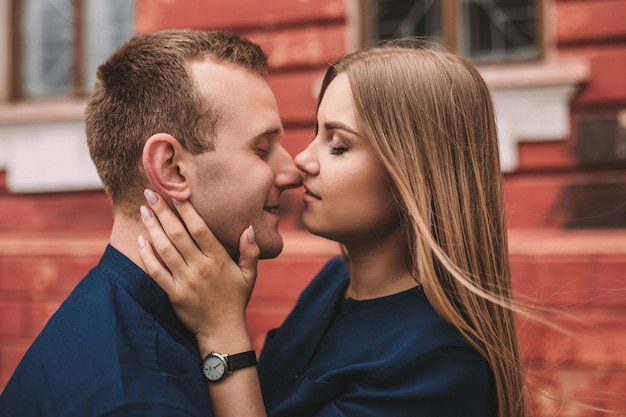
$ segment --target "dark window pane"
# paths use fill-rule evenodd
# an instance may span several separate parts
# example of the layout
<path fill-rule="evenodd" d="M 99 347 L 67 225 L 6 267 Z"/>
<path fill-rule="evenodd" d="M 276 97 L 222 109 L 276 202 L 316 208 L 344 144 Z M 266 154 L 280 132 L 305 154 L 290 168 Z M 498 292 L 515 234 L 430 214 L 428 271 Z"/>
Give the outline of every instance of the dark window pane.
<path fill-rule="evenodd" d="M 438 41 L 444 40 L 447 44 L 455 47 L 458 52 L 475 61 L 486 62 L 535 59 L 539 57 L 539 29 L 538 8 L 539 0 L 444 0 L 392 0 L 367 0 L 369 25 L 365 31 L 369 37 L 365 42 L 413 34 L 425 36 Z"/>
<path fill-rule="evenodd" d="M 105 61 L 120 45 L 134 35 L 134 0 L 109 0 L 105 2 L 101 0 L 85 0 L 85 38 L 84 65 L 85 73 L 83 78 L 85 83 L 83 87 L 86 91 L 91 91 L 95 82 L 97 67 Z"/>
<path fill-rule="evenodd" d="M 30 99 L 83 94 L 91 90 L 95 80 L 96 68 L 118 47 L 134 34 L 134 0 L 16 0 L 16 4 L 19 8 L 20 52 L 19 79 L 18 96 Z"/>
<path fill-rule="evenodd" d="M 21 21 L 22 57 L 22 74 L 23 92 L 26 97 L 39 97 L 70 93 L 72 86 L 72 57 L 73 35 L 72 31 L 73 11 L 71 0 L 23 0 L 22 5 Z"/>
<path fill-rule="evenodd" d="M 371 40 L 377 40 L 409 35 L 417 35 L 435 38 L 439 36 L 440 32 L 440 9 L 438 0 L 412 0 L 408 1 L 404 0 L 370 0 L 371 26 Z"/>
<path fill-rule="evenodd" d="M 464 0 L 463 19 L 465 26 L 463 41 L 465 55 L 478 60 L 508 60 L 537 58 L 538 54 L 536 34 L 537 30 L 536 16 L 537 6 L 535 0 Z"/>

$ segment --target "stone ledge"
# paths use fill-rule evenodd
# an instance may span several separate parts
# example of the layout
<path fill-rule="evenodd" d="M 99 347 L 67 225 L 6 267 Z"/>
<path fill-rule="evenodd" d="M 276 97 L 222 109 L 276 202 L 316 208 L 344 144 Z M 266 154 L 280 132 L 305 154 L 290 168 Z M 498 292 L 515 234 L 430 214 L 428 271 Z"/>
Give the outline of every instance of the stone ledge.
<path fill-rule="evenodd" d="M 84 115 L 86 99 L 64 99 L 60 100 L 31 101 L 16 103 L 0 103 L 0 125 L 27 125 L 39 123 L 54 123 L 66 121 L 77 121 L 82 122 Z"/>
<path fill-rule="evenodd" d="M 626 255 L 626 230 L 613 229 L 609 230 L 576 230 L 521 229 L 509 231 L 509 249 L 511 255 Z"/>
<path fill-rule="evenodd" d="M 39 255 L 80 256 L 86 256 L 99 255 L 108 243 L 108 234 L 80 234 L 76 233 L 70 234 L 42 234 L 0 233 L 0 256 L 35 256 Z M 281 256 L 332 256 L 340 253 L 339 244 L 323 239 L 302 231 L 280 231 L 284 239 L 284 248 Z"/>
<path fill-rule="evenodd" d="M 509 246 L 511 255 L 626 255 L 626 230 L 578 230 L 574 231 L 550 229 L 518 229 L 509 231 Z M 37 234 L 0 233 L 0 256 L 27 256 L 50 255 L 88 256 L 100 254 L 108 241 L 108 235 L 98 234 L 73 234 L 69 235 L 53 234 L 49 235 Z M 278 260 L 282 257 L 313 256 L 332 256 L 340 253 L 340 248 L 337 243 L 312 235 L 304 231 L 281 231 L 284 239 L 284 249 Z"/>

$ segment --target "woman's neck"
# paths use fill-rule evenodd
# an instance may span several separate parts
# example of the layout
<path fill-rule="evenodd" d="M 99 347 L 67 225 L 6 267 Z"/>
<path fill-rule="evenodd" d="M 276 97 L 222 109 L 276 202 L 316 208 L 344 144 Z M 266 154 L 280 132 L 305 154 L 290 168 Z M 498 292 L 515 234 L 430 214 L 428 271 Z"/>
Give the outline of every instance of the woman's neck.
<path fill-rule="evenodd" d="M 346 292 L 345 297 L 360 300 L 372 299 L 394 294 L 419 286 L 419 281 L 412 277 L 407 264 L 405 246 L 398 235 L 377 243 L 366 245 L 346 245 L 348 256 L 350 279 Z"/>

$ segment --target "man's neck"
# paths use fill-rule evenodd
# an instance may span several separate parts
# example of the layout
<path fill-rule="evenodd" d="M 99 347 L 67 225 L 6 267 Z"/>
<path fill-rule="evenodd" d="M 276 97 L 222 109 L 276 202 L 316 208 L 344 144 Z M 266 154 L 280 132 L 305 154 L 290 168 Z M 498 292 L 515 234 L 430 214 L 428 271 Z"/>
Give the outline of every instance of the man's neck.
<path fill-rule="evenodd" d="M 123 215 L 118 214 L 114 216 L 114 220 L 109 242 L 112 246 L 126 256 L 137 265 L 143 269 L 143 263 L 139 254 L 138 245 L 138 236 L 142 235 L 144 238 L 148 239 L 147 232 L 144 226 L 138 220 L 129 218 Z"/>

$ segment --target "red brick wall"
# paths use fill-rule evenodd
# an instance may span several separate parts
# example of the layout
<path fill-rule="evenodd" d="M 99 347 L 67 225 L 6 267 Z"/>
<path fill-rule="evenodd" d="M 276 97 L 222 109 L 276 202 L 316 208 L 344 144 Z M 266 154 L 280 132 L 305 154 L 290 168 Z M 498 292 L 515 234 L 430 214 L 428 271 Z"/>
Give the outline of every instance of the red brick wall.
<path fill-rule="evenodd" d="M 624 360 L 626 341 L 623 318 L 626 313 L 626 291 L 624 287 L 624 272 L 626 268 L 626 233 L 618 231 L 571 232 L 555 231 L 518 230 L 511 233 L 511 265 L 515 290 L 520 302 L 529 302 L 536 307 L 534 313 L 542 320 L 546 320 L 550 326 L 520 316 L 521 351 L 529 372 L 529 382 L 534 391 L 532 402 L 536 416 L 598 416 L 611 414 L 586 411 L 579 406 L 567 405 L 567 401 L 581 401 L 593 407 L 617 410 L 626 409 L 626 368 Z"/>

